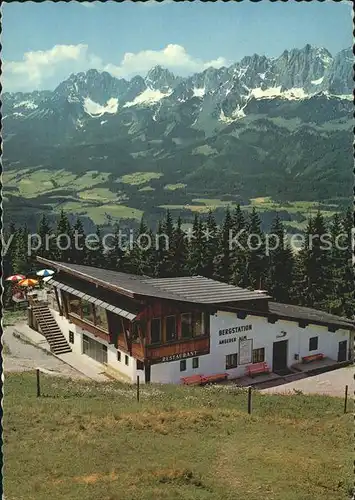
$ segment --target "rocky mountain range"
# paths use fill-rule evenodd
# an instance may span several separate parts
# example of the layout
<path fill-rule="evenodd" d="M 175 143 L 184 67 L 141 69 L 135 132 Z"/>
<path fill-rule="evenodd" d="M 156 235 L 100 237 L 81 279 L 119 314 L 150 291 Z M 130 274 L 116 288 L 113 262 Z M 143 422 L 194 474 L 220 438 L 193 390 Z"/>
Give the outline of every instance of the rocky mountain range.
<path fill-rule="evenodd" d="M 180 77 L 159 66 L 151 69 L 145 77 L 135 76 L 130 80 L 118 79 L 107 73 L 92 69 L 84 73 L 72 74 L 53 91 L 36 91 L 29 93 L 4 93 L 2 97 L 4 164 L 9 171 L 27 168 L 57 170 L 64 169 L 79 175 L 89 170 L 108 173 L 110 179 L 100 187 L 111 187 L 114 180 L 122 190 L 133 189 L 119 183 L 122 176 L 139 172 L 157 172 L 163 177 L 152 186 L 166 204 L 164 189 L 167 184 L 179 184 L 185 187 L 175 191 L 174 197 L 182 203 L 197 197 L 218 197 L 233 193 L 243 199 L 267 195 L 287 199 L 326 200 L 346 196 L 351 181 L 352 149 L 351 145 L 353 76 L 353 54 L 351 49 L 346 49 L 333 56 L 325 49 L 307 45 L 302 49 L 285 50 L 277 59 L 253 54 L 228 67 L 212 68 L 185 78 Z M 130 191 L 128 196 L 134 206 L 152 209 L 147 192 L 139 195 Z M 13 189 L 10 197 L 22 194 Z"/>

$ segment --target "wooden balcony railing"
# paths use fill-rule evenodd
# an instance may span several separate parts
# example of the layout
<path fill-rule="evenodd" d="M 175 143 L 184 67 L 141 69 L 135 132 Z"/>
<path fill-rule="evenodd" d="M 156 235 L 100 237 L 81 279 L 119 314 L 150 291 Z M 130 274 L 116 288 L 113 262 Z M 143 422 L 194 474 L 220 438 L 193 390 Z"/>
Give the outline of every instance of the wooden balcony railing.
<path fill-rule="evenodd" d="M 84 321 L 76 315 L 72 313 L 69 313 L 69 317 L 70 321 L 88 332 L 93 334 L 93 335 L 102 339 L 110 343 L 110 335 L 106 332 L 91 324 L 85 321 Z"/>

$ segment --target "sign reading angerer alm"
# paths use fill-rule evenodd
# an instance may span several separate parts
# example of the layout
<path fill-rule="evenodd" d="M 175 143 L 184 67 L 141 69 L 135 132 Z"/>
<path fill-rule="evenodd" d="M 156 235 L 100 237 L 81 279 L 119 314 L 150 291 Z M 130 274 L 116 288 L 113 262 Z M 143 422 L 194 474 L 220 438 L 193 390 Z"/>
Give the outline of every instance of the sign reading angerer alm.
<path fill-rule="evenodd" d="M 226 329 L 219 330 L 219 337 L 223 336 L 238 333 L 243 333 L 247 331 L 252 330 L 252 325 L 250 324 L 248 325 L 238 326 Z M 225 344 L 237 341 L 237 337 L 230 337 L 228 338 L 224 338 L 219 340 L 219 344 Z"/>

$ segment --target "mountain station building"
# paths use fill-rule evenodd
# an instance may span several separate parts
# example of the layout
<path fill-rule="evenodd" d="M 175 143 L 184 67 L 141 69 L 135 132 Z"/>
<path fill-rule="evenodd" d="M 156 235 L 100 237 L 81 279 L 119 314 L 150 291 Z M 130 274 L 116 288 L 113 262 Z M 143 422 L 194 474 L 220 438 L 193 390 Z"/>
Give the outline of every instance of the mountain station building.
<path fill-rule="evenodd" d="M 139 375 L 140 382 L 179 383 L 194 376 L 209 377 L 223 375 L 229 379 L 238 379 L 263 367 L 276 374 L 287 374 L 294 366 L 322 358 L 340 366 L 351 361 L 354 332 L 354 321 L 313 309 L 277 303 L 263 292 L 244 289 L 203 277 L 150 278 L 75 264 L 57 262 L 38 257 L 38 261 L 57 272 L 47 284 L 49 291 L 45 300 L 31 300 L 28 311 L 29 325 L 47 338 L 53 352 L 59 354 L 72 351 L 96 360 L 107 374 L 134 383 Z"/>

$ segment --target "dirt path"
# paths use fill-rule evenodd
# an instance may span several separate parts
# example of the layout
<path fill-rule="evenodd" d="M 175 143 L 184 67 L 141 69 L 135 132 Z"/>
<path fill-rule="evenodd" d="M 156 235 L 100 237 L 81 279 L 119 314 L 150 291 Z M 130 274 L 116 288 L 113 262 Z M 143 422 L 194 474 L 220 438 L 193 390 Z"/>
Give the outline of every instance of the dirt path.
<path fill-rule="evenodd" d="M 4 355 L 3 353 L 4 363 L 4 372 L 15 372 L 28 371 L 40 368 L 44 371 L 53 372 L 67 377 L 85 379 L 86 377 L 57 358 L 34 346 L 25 343 L 14 336 L 14 328 L 10 326 L 4 329 L 2 341 L 7 345 Z M 5 352 L 9 349 L 9 353 Z"/>
<path fill-rule="evenodd" d="M 349 391 L 349 398 L 352 399 L 353 397 L 355 386 L 354 378 L 355 372 L 355 366 L 344 367 L 336 370 L 304 378 L 281 385 L 278 386 L 261 389 L 260 392 L 269 393 L 293 393 L 296 391 L 301 391 L 306 394 L 323 394 L 331 396 L 343 397 L 345 392 L 345 386 L 348 385 Z"/>

